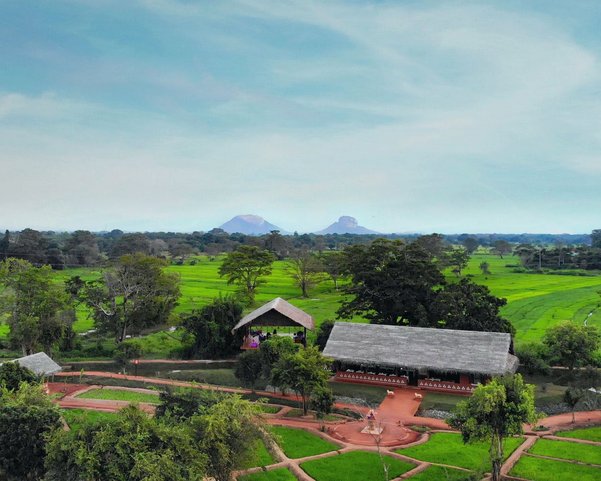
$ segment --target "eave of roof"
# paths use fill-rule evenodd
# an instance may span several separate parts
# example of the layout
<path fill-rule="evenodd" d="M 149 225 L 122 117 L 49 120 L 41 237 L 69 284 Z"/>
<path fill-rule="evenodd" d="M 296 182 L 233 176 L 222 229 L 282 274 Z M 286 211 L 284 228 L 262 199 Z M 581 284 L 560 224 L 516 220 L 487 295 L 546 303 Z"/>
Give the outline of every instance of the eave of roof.
<path fill-rule="evenodd" d="M 12 362 L 18 362 L 20 366 L 27 368 L 39 376 L 49 376 L 59 372 L 63 369 L 44 352 L 40 352 L 31 355 L 16 359 Z"/>
<path fill-rule="evenodd" d="M 278 297 L 258 308 L 250 313 L 240 320 L 232 330 L 233 332 L 246 325 L 251 324 L 256 321 L 260 322 L 261 318 L 268 315 L 272 312 L 276 312 L 290 321 L 289 325 L 293 326 L 298 325 L 309 330 L 313 330 L 315 326 L 314 319 L 309 314 L 294 306 L 280 297 Z"/>
<path fill-rule="evenodd" d="M 413 369 L 480 374 L 498 375 L 516 371 L 518 363 L 517 358 L 509 354 L 510 334 L 500 333 L 379 325 L 336 322 L 323 353 L 336 360 L 351 363 Z"/>

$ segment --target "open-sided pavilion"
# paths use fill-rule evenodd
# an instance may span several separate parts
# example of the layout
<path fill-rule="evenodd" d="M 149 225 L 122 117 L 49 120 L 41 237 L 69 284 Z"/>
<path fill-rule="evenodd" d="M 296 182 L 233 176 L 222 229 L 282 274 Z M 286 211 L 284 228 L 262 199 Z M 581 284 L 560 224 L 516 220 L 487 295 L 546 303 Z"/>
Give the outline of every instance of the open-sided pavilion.
<path fill-rule="evenodd" d="M 494 376 L 516 372 L 519 358 L 510 353 L 511 337 L 506 333 L 469 331 L 338 322 L 334 326 L 323 354 L 334 359 L 335 381 L 400 387 L 412 386 L 428 390 L 466 394 L 471 393 L 479 383 L 484 382 Z"/>
<path fill-rule="evenodd" d="M 250 313 L 240 320 L 232 330 L 234 332 L 242 328 L 246 329 L 246 334 L 241 349 L 245 350 L 250 349 L 259 349 L 260 343 L 273 335 L 283 335 L 282 331 L 278 332 L 278 328 L 287 327 L 294 327 L 299 329 L 292 336 L 294 341 L 306 345 L 306 338 L 307 330 L 313 330 L 316 325 L 312 316 L 291 304 L 282 298 L 278 297 L 258 308 Z"/>

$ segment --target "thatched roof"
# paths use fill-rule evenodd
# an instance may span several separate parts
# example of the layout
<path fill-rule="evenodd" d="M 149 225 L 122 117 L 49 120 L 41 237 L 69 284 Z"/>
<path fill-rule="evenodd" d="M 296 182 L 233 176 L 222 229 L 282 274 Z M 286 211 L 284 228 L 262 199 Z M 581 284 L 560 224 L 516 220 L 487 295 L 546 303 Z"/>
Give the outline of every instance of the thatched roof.
<path fill-rule="evenodd" d="M 336 360 L 362 364 L 450 372 L 497 375 L 513 372 L 517 369 L 518 359 L 509 353 L 511 339 L 508 333 L 484 332 L 366 324 L 336 322 L 324 350 L 324 355 Z"/>
<path fill-rule="evenodd" d="M 49 376 L 61 371 L 63 369 L 43 352 L 40 352 L 35 354 L 16 359 L 12 362 L 18 362 L 20 366 L 24 367 L 30 370 L 35 374 L 39 376 Z"/>
<path fill-rule="evenodd" d="M 313 319 L 310 315 L 279 297 L 260 307 L 247 315 L 237 323 L 232 332 L 246 325 L 267 326 L 299 326 L 310 330 L 314 330 L 315 324 Z"/>

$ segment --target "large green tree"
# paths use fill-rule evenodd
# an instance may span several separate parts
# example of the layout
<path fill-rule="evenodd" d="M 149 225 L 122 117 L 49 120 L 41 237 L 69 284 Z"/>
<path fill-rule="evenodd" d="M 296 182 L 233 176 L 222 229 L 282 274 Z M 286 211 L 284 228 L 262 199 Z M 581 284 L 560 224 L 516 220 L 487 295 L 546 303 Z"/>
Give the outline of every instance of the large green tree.
<path fill-rule="evenodd" d="M 178 274 L 164 272 L 165 260 L 139 254 L 123 255 L 114 268 L 106 271 L 100 280 L 86 282 L 80 290 L 80 297 L 91 308 L 97 329 L 113 335 L 118 343 L 123 341 L 130 332 L 136 333 L 146 328 L 163 324 L 168 321 L 180 295 Z"/>
<path fill-rule="evenodd" d="M 466 400 L 458 403 L 449 421 L 449 425 L 461 431 L 464 442 L 481 441 L 488 441 L 490 445 L 489 455 L 492 467 L 492 481 L 499 481 L 501 468 L 504 457 L 504 439 L 511 436 L 522 434 L 524 423 L 534 423 L 537 419 L 534 402 L 534 385 L 524 384 L 521 374 L 492 379 L 488 384 L 477 387 L 472 396 Z"/>
<path fill-rule="evenodd" d="M 327 389 L 327 381 L 329 377 L 330 360 L 322 355 L 317 348 L 313 346 L 302 349 L 296 353 L 283 356 L 275 365 L 272 370 L 272 383 L 282 389 L 292 389 L 301 399 L 303 412 L 306 416 L 309 406 L 309 401 L 314 392 L 320 389 Z"/>
<path fill-rule="evenodd" d="M 251 303 L 254 302 L 254 297 L 258 286 L 262 281 L 264 277 L 272 273 L 272 264 L 275 258 L 271 252 L 262 250 L 255 246 L 241 245 L 234 251 L 228 254 L 222 263 L 219 269 L 220 276 L 227 278 L 228 284 L 238 284 Z"/>
<path fill-rule="evenodd" d="M 506 332 L 514 334 L 515 330 L 510 321 L 500 316 L 500 308 L 506 304 L 506 300 L 492 295 L 487 286 L 476 284 L 465 278 L 458 282 L 449 284 L 438 292 L 434 306 L 440 327 L 451 329 L 498 332 Z"/>
<path fill-rule="evenodd" d="M 334 284 L 335 290 L 338 290 L 338 281 L 342 278 L 344 274 L 343 257 L 341 252 L 327 252 L 329 253 L 324 253 L 320 256 L 322 268 L 324 272 L 328 275 Z"/>
<path fill-rule="evenodd" d="M 10 246 L 10 257 L 18 258 L 26 260 L 37 266 L 41 266 L 47 263 L 46 253 L 49 243 L 47 238 L 38 231 L 28 228 L 26 228 L 17 234 L 14 241 Z"/>
<path fill-rule="evenodd" d="M 406 324 L 422 326 L 429 326 L 436 321 L 431 310 L 436 294 L 434 289 L 444 283 L 444 277 L 436 265 L 431 254 L 422 248 L 418 242 L 407 244 L 401 241 L 393 241 L 378 239 L 368 246 L 353 246 L 344 250 L 345 269 L 351 279 L 351 283 L 343 289 L 346 295 L 337 314 L 343 318 L 351 318 L 360 314 L 374 323 L 395 325 Z"/>
<path fill-rule="evenodd" d="M 9 337 L 12 344 L 21 348 L 24 355 L 32 354 L 41 348 L 50 353 L 54 344 L 61 338 L 70 320 L 68 315 L 71 308 L 70 298 L 61 286 L 52 279 L 52 269 L 48 266 L 36 267 L 26 260 L 10 258 L 0 263 L 0 311 L 8 316 L 8 323 L 10 328 Z"/>
<path fill-rule="evenodd" d="M 567 321 L 548 329 L 543 339 L 544 344 L 549 348 L 549 352 L 552 360 L 562 366 L 567 367 L 571 372 L 574 368 L 587 365 L 593 363 L 594 354 L 600 346 L 601 338 L 599 332 L 595 327 L 578 325 Z"/>
<path fill-rule="evenodd" d="M 17 390 L 0 389 L 0 479 L 7 481 L 37 481 L 43 479 L 45 471 L 44 467 L 46 436 L 61 428 L 60 415 L 57 408 L 48 396 L 44 393 L 42 385 L 22 382 Z"/>
<path fill-rule="evenodd" d="M 300 344 L 295 343 L 290 337 L 274 336 L 269 339 L 261 343 L 261 346 L 259 352 L 261 356 L 263 374 L 265 378 L 270 379 L 273 367 L 274 367 L 282 357 L 296 353 L 300 349 Z"/>
<path fill-rule="evenodd" d="M 206 478 L 207 457 L 200 449 L 188 425 L 181 423 L 166 423 L 150 417 L 133 405 L 120 411 L 117 419 L 100 424 L 87 423 L 75 431 L 56 431 L 48 442 L 46 463 L 47 471 L 45 481 L 201 481 Z"/>
<path fill-rule="evenodd" d="M 255 404 L 242 399 L 237 395 L 229 395 L 219 402 L 201 411 L 189 421 L 201 450 L 208 456 L 208 475 L 212 477 L 217 481 L 230 481 L 234 470 L 242 467 L 252 454 L 252 449 L 261 435 L 259 407 Z"/>
<path fill-rule="evenodd" d="M 76 265 L 89 266 L 98 263 L 101 259 L 100 253 L 96 236 L 88 231 L 82 230 L 77 230 L 71 234 L 65 243 L 65 253 L 67 257 L 67 260 L 70 265 Z"/>
<path fill-rule="evenodd" d="M 0 365 L 0 388 L 5 388 L 11 391 L 17 390 L 22 382 L 33 384 L 37 383 L 39 379 L 32 371 L 22 366 L 20 366 L 18 362 L 6 362 Z"/>
<path fill-rule="evenodd" d="M 211 303 L 198 310 L 182 315 L 182 326 L 193 336 L 194 340 L 190 354 L 194 357 L 198 356 L 211 358 L 218 357 L 226 357 L 232 354 L 238 353 L 243 341 L 243 329 L 232 333 L 232 329 L 242 317 L 243 308 L 239 301 L 232 296 L 215 298 Z"/>
<path fill-rule="evenodd" d="M 286 270 L 300 289 L 302 297 L 309 298 L 309 290 L 318 284 L 324 279 L 323 268 L 320 258 L 317 254 L 310 252 L 307 248 L 293 251 L 288 261 Z"/>
<path fill-rule="evenodd" d="M 242 353 L 238 358 L 234 372 L 236 378 L 240 380 L 243 385 L 250 388 L 254 391 L 256 385 L 258 381 L 262 376 L 263 372 L 263 359 L 261 353 L 257 350 L 249 350 Z"/>

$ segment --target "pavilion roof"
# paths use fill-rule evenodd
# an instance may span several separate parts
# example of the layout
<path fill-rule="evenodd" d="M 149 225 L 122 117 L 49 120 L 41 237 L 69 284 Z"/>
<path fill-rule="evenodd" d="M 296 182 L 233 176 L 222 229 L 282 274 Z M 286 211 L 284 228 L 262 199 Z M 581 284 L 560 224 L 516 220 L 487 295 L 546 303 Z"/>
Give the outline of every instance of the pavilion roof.
<path fill-rule="evenodd" d="M 63 369 L 44 352 L 40 352 L 35 354 L 30 355 L 16 359 L 12 362 L 18 362 L 19 365 L 28 369 L 38 376 L 49 376 L 61 371 Z"/>
<path fill-rule="evenodd" d="M 446 372 L 458 372 L 478 374 L 499 375 L 517 371 L 518 359 L 509 353 L 511 338 L 508 333 L 486 332 L 382 325 L 336 322 L 324 350 L 324 355 L 336 360 L 362 364 L 425 370 L 436 370 Z"/>
<path fill-rule="evenodd" d="M 250 313 L 240 320 L 232 330 L 235 331 L 246 325 L 277 326 L 299 326 L 310 330 L 314 330 L 315 324 L 311 315 L 294 306 L 282 298 L 278 297 L 258 308 Z"/>

